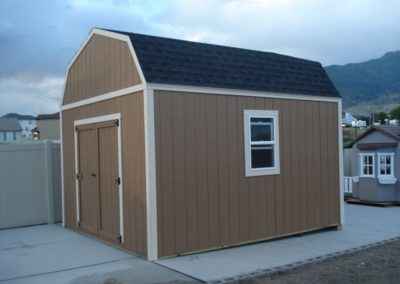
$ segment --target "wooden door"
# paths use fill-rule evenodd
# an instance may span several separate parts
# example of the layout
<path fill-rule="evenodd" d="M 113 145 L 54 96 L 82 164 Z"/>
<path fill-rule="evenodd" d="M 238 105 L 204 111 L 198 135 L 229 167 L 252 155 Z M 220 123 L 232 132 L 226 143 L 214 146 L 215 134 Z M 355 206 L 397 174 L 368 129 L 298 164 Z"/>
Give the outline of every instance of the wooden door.
<path fill-rule="evenodd" d="M 101 237 L 109 241 L 116 242 L 120 242 L 119 200 L 119 184 L 120 182 L 118 172 L 118 150 L 117 127 L 115 123 L 110 125 L 106 125 L 98 129 L 99 170 L 99 193 L 100 215 L 99 232 Z"/>
<path fill-rule="evenodd" d="M 97 129 L 86 128 L 78 131 L 79 159 L 79 173 L 77 178 L 79 179 L 79 227 L 85 231 L 93 234 L 97 234 L 99 225 L 99 205 L 98 201 L 99 197 L 98 190 L 98 149 L 96 141 L 97 141 Z"/>
<path fill-rule="evenodd" d="M 100 123 L 81 126 L 77 128 L 78 136 L 79 174 L 79 227 L 84 231 L 96 235 L 105 240 L 112 242 L 120 242 L 119 190 L 119 186 L 120 180 L 118 166 L 118 124 L 114 121 Z"/>

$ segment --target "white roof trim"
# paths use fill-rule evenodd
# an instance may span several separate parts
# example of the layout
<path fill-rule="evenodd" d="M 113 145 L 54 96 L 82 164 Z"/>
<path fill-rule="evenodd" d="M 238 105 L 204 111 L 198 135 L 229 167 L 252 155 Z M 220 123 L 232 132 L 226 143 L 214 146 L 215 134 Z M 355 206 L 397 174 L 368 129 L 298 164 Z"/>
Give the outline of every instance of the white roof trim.
<path fill-rule="evenodd" d="M 222 88 L 202 87 L 193 86 L 175 85 L 166 84 L 148 83 L 148 87 L 154 90 L 172 91 L 181 92 L 201 93 L 205 94 L 224 95 L 244 96 L 269 98 L 286 99 L 303 100 L 312 101 L 337 102 L 341 101 L 341 97 L 333 97 L 315 96 L 296 94 L 275 93 L 271 92 L 254 91 Z"/>
<path fill-rule="evenodd" d="M 63 90 L 63 95 L 60 104 L 61 108 L 63 103 L 66 89 L 66 85 L 70 69 L 81 53 L 95 34 L 100 35 L 122 41 L 127 43 L 134 62 L 136 68 L 143 85 L 147 84 L 146 83 L 145 77 L 140 65 L 135 51 L 131 41 L 128 36 L 117 33 L 96 28 L 91 30 L 91 31 L 88 37 L 75 54 L 68 66 L 65 75 Z"/>
<path fill-rule="evenodd" d="M 135 85 L 130 87 L 107 93 L 99 95 L 82 100 L 64 105 L 60 108 L 63 110 L 66 110 L 83 106 L 111 99 L 122 96 L 131 94 L 140 91 L 144 90 L 144 85 L 142 84 L 138 84 L 140 85 Z"/>

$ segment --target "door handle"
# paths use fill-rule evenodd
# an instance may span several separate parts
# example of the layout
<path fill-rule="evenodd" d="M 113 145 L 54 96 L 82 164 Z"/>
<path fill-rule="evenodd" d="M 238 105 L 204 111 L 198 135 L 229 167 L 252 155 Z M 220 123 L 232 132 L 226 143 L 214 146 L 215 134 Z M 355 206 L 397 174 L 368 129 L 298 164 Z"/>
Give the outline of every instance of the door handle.
<path fill-rule="evenodd" d="M 96 177 L 96 174 L 94 173 L 91 174 L 92 177 Z"/>

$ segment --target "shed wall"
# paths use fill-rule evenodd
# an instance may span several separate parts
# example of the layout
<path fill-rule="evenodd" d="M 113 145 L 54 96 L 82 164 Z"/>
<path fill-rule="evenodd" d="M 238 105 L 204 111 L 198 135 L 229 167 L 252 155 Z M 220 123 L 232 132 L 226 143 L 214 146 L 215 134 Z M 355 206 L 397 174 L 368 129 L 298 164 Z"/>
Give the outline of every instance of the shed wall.
<path fill-rule="evenodd" d="M 75 179 L 74 174 L 75 170 L 74 151 L 74 121 L 76 120 L 116 113 L 121 113 L 122 155 L 123 185 L 124 231 L 125 241 L 122 246 L 128 249 L 146 256 L 146 203 L 145 180 L 145 154 L 144 129 L 143 92 L 137 92 L 128 95 L 64 111 L 62 112 L 63 134 L 64 170 L 64 181 L 66 220 L 66 226 L 73 229 L 77 229 L 76 219 Z"/>
<path fill-rule="evenodd" d="M 127 43 L 123 41 L 106 37 L 100 35 L 94 34 L 72 65 L 67 76 L 67 80 L 63 104 L 73 102 L 129 87 L 140 83 L 140 77 L 135 65 Z"/>
<path fill-rule="evenodd" d="M 337 225 L 340 223 L 338 140 L 338 108 L 337 103 L 203 94 L 178 93 L 162 91 L 155 91 L 155 122 L 157 189 L 159 256 L 167 256 L 270 238 Z M 279 111 L 281 175 L 245 177 L 243 115 L 243 109 L 262 109 Z"/>

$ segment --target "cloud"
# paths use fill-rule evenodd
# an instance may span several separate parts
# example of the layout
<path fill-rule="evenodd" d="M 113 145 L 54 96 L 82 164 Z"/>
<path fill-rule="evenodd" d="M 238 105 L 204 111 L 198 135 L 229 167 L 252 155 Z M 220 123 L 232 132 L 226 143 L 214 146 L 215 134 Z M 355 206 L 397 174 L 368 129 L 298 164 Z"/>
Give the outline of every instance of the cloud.
<path fill-rule="evenodd" d="M 34 114 L 36 115 L 42 113 L 50 113 L 58 111 L 64 82 L 64 78 L 60 77 L 39 77 L 28 74 L 21 75 L 14 77 L 6 77 L 0 78 L 0 115 L 3 115 L 8 112 L 14 112 Z"/>
<path fill-rule="evenodd" d="M 357 0 L 347 1 L 313 0 L 183 0 L 157 1 L 135 0 L 79 0 L 61 1 L 47 0 L 35 1 L 13 0 L 1 0 L 0 5 L 0 51 L 2 55 L 0 67 L 0 77 L 2 86 L 7 83 L 11 89 L 0 88 L 0 110 L 14 111 L 23 109 L 27 112 L 37 112 L 34 100 L 50 105 L 46 109 L 54 109 L 53 101 L 46 99 L 56 93 L 60 95 L 59 86 L 48 83 L 55 78 L 61 79 L 69 62 L 87 36 L 91 28 L 95 26 L 220 44 L 277 52 L 320 61 L 324 64 L 342 64 L 350 62 L 357 62 L 381 56 L 387 51 L 400 49 L 400 26 L 398 20 L 400 13 L 400 0 Z M 47 84 L 45 88 L 37 82 L 32 82 L 37 86 L 24 87 L 22 77 L 40 77 Z M 6 93 L 18 94 L 24 108 L 18 103 L 9 102 Z M 23 94 L 24 89 L 34 92 L 40 90 L 41 95 Z"/>

